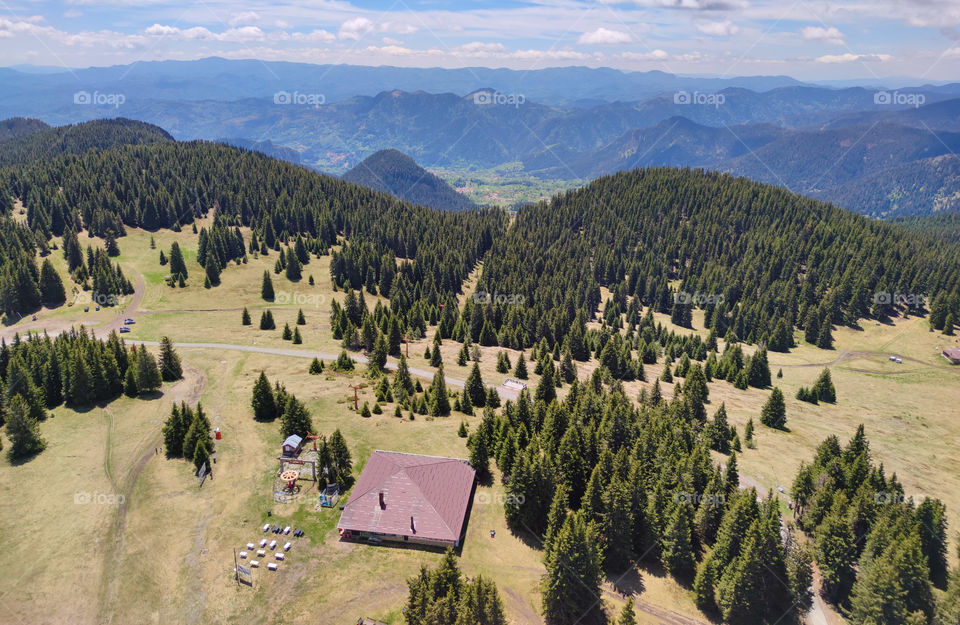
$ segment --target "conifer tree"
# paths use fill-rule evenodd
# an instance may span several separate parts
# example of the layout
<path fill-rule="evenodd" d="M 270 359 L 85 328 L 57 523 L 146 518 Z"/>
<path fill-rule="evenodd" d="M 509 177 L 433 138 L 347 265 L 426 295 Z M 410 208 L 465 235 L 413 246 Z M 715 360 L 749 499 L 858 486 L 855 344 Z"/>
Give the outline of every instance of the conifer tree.
<path fill-rule="evenodd" d="M 553 540 L 550 551 L 545 554 L 547 571 L 542 584 L 542 607 L 545 620 L 548 625 L 572 625 L 586 621 L 591 623 L 598 609 L 596 597 L 600 595 L 600 583 L 602 579 L 602 560 L 595 531 L 586 524 L 578 512 L 568 516 Z"/>
<path fill-rule="evenodd" d="M 161 375 L 163 381 L 174 381 L 182 379 L 183 375 L 181 362 L 179 357 L 175 350 L 172 342 L 169 337 L 165 336 L 161 338 L 160 355 L 160 360 L 159 364 Z"/>
<path fill-rule="evenodd" d="M 179 275 L 185 279 L 189 277 L 187 268 L 180 248 L 178 242 L 172 242 L 169 258 L 169 264 L 170 274 L 175 276 Z"/>
<path fill-rule="evenodd" d="M 769 398 L 762 408 L 761 415 L 761 423 L 775 429 L 783 429 L 786 424 L 786 412 L 783 394 L 779 388 L 775 387 Z"/>
<path fill-rule="evenodd" d="M 18 394 L 10 399 L 7 406 L 6 433 L 11 442 L 10 455 L 15 459 L 26 458 L 41 452 L 46 448 L 46 443 L 41 435 L 38 421 L 30 415 L 31 410 L 26 399 Z"/>
<path fill-rule="evenodd" d="M 447 416 L 450 412 L 450 406 L 444 376 L 442 365 L 435 374 L 427 393 L 429 397 L 430 413 L 433 416 Z"/>
<path fill-rule="evenodd" d="M 261 372 L 254 386 L 251 403 L 255 420 L 261 421 L 267 421 L 275 419 L 278 415 L 278 411 L 275 400 L 272 388 L 264 372 Z"/>
<path fill-rule="evenodd" d="M 262 280 L 261 291 L 261 298 L 266 301 L 274 301 L 275 297 L 275 294 L 271 277 L 268 271 L 264 271 Z"/>

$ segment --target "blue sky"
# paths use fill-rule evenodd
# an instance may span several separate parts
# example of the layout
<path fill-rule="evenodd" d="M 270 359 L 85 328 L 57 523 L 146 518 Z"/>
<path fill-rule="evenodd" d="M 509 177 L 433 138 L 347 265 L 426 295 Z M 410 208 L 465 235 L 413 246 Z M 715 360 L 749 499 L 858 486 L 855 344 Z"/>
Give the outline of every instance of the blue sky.
<path fill-rule="evenodd" d="M 795 0 L 485 0 L 463 1 L 423 0 L 368 0 L 351 2 L 326 0 L 242 2 L 227 0 L 0 0 L 0 65 L 28 64 L 78 67 L 132 63 L 140 60 L 191 59 L 213 56 L 322 63 L 440 67 L 486 66 L 525 69 L 574 65 L 693 74 L 738 75 L 785 74 L 808 80 L 904 76 L 922 80 L 960 80 L 960 0 L 846 0 L 834 2 Z"/>

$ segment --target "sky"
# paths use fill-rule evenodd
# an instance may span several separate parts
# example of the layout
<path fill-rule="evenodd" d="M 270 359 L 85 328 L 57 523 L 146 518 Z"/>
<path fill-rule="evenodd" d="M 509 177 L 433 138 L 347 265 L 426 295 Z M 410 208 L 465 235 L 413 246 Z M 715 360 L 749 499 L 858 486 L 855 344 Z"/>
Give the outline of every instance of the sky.
<path fill-rule="evenodd" d="M 156 60 L 187 60 L 214 56 L 241 59 L 418 67 L 505 67 L 523 70 L 575 65 L 638 71 L 658 70 L 677 74 L 742 75 L 789 75 L 802 80 L 862 79 L 900 77 L 934 81 L 960 80 L 960 0 L 847 0 L 832 2 L 809 0 L 368 0 L 351 2 L 322 0 L 243 2 L 225 0 L 0 0 L 0 64 L 78 67 L 114 65 Z"/>

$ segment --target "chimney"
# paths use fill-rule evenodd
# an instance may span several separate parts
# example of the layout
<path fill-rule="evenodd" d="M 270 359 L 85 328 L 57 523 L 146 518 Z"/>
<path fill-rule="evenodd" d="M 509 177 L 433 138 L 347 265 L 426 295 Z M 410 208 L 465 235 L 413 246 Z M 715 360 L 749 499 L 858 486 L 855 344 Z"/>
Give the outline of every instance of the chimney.
<path fill-rule="evenodd" d="M 410 521 L 410 526 L 411 530 L 415 535 L 416 531 L 416 530 L 414 522 L 414 518 L 411 514 Z"/>
<path fill-rule="evenodd" d="M 381 509 L 385 509 L 386 505 L 385 503 L 384 492 L 380 490 L 379 495 L 379 504 Z"/>

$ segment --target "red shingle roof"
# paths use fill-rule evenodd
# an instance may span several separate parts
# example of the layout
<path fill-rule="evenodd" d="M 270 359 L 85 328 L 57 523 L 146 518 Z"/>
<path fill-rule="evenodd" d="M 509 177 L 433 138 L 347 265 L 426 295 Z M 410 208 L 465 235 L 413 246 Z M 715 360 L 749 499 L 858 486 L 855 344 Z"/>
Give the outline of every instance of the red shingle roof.
<path fill-rule="evenodd" d="M 378 450 L 374 452 L 366 465 L 340 518 L 338 528 L 349 531 L 372 532 L 456 543 L 459 539 L 463 526 L 475 477 L 475 470 L 462 460 L 449 458 L 425 456 Z M 385 508 L 380 507 L 380 492 L 384 494 Z"/>

